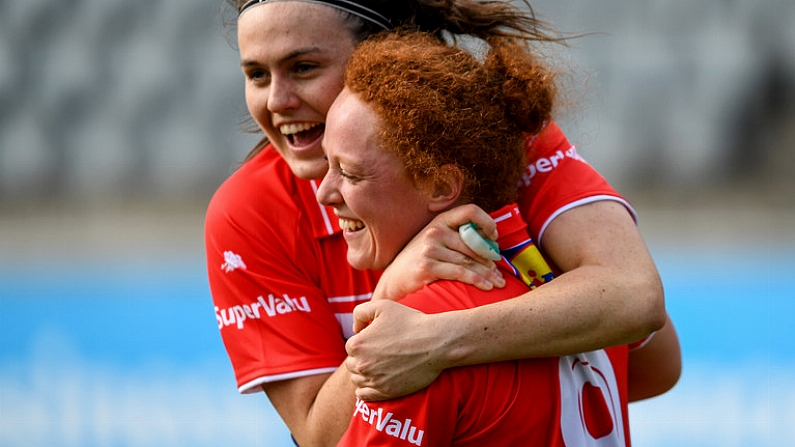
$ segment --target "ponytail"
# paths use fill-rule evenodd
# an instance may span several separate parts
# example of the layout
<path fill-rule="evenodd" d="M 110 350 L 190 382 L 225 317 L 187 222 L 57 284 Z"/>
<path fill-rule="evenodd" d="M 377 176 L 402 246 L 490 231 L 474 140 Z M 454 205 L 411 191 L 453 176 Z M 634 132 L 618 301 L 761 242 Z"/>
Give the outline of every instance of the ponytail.
<path fill-rule="evenodd" d="M 537 134 L 541 129 L 546 121 L 551 120 L 557 90 L 554 73 L 546 66 L 538 61 L 536 56 L 518 43 L 510 39 L 489 39 L 491 49 L 486 58 L 484 65 L 496 81 L 502 83 L 501 88 L 507 117 L 515 122 L 518 128 L 529 134 Z"/>
<path fill-rule="evenodd" d="M 470 36 L 485 40 L 496 37 L 508 37 L 531 41 L 556 42 L 565 41 L 550 25 L 537 18 L 530 4 L 525 0 L 521 2 L 527 9 L 524 11 L 508 1 L 446 0 L 411 0 L 407 3 L 415 3 L 415 15 L 412 19 L 418 30 L 433 33 L 438 36 L 444 31 L 453 37 Z"/>

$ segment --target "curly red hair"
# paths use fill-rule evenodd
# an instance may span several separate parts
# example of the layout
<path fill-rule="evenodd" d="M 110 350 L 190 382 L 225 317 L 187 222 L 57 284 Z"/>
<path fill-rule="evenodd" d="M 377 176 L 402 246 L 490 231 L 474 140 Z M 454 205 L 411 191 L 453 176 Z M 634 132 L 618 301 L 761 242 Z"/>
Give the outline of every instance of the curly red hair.
<path fill-rule="evenodd" d="M 489 41 L 490 50 L 484 61 L 480 61 L 467 50 L 441 42 L 430 34 L 406 31 L 381 35 L 363 42 L 351 56 L 345 75 L 345 86 L 374 108 L 382 123 L 380 136 L 383 147 L 396 153 L 404 162 L 408 173 L 418 185 L 432 182 L 445 165 L 455 165 L 465 175 L 461 199 L 465 203 L 474 203 L 490 212 L 516 199 L 518 183 L 524 168 L 525 141 L 528 134 L 536 134 L 551 116 L 555 95 L 554 76 L 527 48 L 510 39 L 498 38 Z"/>

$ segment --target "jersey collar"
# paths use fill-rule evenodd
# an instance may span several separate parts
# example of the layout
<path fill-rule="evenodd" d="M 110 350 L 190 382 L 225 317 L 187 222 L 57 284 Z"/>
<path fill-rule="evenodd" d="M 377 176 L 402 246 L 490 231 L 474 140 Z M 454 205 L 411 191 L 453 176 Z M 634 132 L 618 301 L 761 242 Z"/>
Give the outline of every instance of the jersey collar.
<path fill-rule="evenodd" d="M 316 194 L 321 180 L 297 180 L 297 186 L 301 201 L 312 226 L 313 236 L 318 239 L 334 235 L 342 231 L 339 225 L 339 221 L 335 215 L 332 207 L 324 206 L 317 202 Z"/>

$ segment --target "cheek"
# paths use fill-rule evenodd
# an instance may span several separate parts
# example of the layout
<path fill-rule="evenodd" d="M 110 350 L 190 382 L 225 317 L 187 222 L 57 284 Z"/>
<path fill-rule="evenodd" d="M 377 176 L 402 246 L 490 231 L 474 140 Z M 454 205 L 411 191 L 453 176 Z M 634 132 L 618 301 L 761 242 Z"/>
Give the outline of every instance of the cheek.
<path fill-rule="evenodd" d="M 370 215 L 369 223 L 374 237 L 381 246 L 385 248 L 401 242 L 406 236 L 406 229 L 409 224 L 403 217 L 407 211 L 396 207 L 386 207 L 380 206 L 379 210 Z"/>
<path fill-rule="evenodd" d="M 325 79 L 325 82 L 316 84 L 310 93 L 303 95 L 306 102 L 313 101 L 315 106 L 314 108 L 325 116 L 336 98 L 343 89 L 342 78 L 341 72 L 339 80 L 335 77 L 330 75 Z"/>
<path fill-rule="evenodd" d="M 259 123 L 263 123 L 263 118 L 267 116 L 267 95 L 264 90 L 247 87 L 245 93 L 246 104 L 249 111 L 253 118 Z"/>
<path fill-rule="evenodd" d="M 406 243 L 413 235 L 406 226 L 399 222 L 396 215 L 393 214 L 388 216 L 383 216 L 371 230 L 372 242 L 371 250 L 372 262 L 375 269 L 384 269 L 391 263 Z"/>

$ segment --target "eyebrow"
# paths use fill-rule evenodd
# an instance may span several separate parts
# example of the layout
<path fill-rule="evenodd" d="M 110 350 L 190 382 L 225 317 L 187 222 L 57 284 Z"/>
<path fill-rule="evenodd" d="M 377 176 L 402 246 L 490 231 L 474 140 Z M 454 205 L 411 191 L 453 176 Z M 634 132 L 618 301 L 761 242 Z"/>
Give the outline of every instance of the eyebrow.
<path fill-rule="evenodd" d="M 314 53 L 318 53 L 322 51 L 321 48 L 314 46 L 311 47 L 295 49 L 279 59 L 277 64 L 282 64 L 292 59 L 302 56 Z M 246 67 L 257 66 L 262 65 L 254 60 L 241 60 L 241 67 Z"/>

